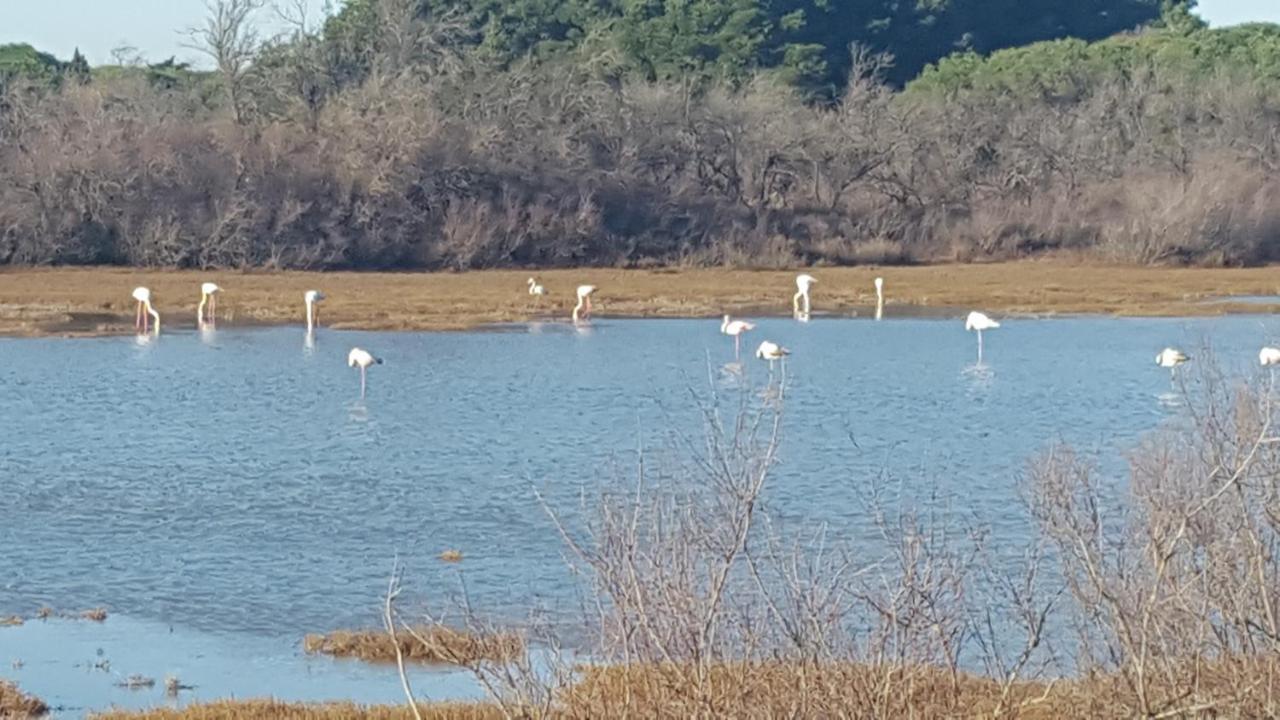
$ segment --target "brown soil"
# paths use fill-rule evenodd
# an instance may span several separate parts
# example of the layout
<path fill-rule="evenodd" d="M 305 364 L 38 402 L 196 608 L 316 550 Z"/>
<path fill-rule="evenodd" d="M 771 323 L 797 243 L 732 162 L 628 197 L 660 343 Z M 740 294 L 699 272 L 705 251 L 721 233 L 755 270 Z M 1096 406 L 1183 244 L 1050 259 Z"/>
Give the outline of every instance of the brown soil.
<path fill-rule="evenodd" d="M 794 272 L 709 269 L 505 271 L 457 273 L 350 273 L 145 271 L 113 268 L 73 269 L 6 269 L 0 272 L 0 335 L 95 335 L 132 332 L 134 305 L 130 292 L 138 284 L 150 287 L 165 329 L 193 328 L 201 281 L 214 281 L 224 288 L 218 302 L 220 327 L 303 322 L 302 293 L 317 288 L 328 296 L 321 309 L 322 325 L 340 328 L 392 330 L 465 329 L 485 324 L 536 319 L 567 319 L 578 283 L 598 285 L 594 306 L 598 315 L 660 317 L 701 317 L 732 313 L 788 315 L 794 290 Z M 1203 302 L 1220 296 L 1280 294 L 1280 278 L 1274 268 L 1195 269 L 1095 266 L 1046 261 L 993 264 L 809 269 L 819 280 L 813 291 L 814 314 L 865 314 L 874 301 L 873 277 L 884 276 L 889 316 L 979 309 L 996 314 L 1089 313 L 1137 315 L 1199 315 L 1280 310 L 1280 305 Z M 525 281 L 532 273 L 550 293 L 535 304 L 525 290 Z"/>

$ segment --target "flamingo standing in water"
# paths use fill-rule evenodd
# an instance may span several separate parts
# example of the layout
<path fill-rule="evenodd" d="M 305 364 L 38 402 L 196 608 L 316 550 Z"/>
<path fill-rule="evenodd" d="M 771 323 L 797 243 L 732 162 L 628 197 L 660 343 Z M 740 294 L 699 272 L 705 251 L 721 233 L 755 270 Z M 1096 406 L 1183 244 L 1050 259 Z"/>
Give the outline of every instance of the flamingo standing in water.
<path fill-rule="evenodd" d="M 1155 363 L 1161 367 L 1170 369 L 1171 373 L 1171 378 L 1176 376 L 1176 368 L 1180 365 L 1186 363 L 1190 358 L 1184 353 L 1174 348 L 1166 347 L 1155 357 Z"/>
<path fill-rule="evenodd" d="M 783 361 L 785 357 L 790 354 L 790 350 L 775 343 L 767 340 L 761 343 L 756 352 L 756 358 L 763 359 L 769 361 L 770 372 L 772 372 L 775 361 Z"/>
<path fill-rule="evenodd" d="M 348 363 L 349 367 L 359 367 L 361 375 L 361 398 L 364 399 L 366 392 L 366 379 L 367 369 L 371 366 L 377 364 L 383 364 L 383 360 L 374 356 L 366 350 L 357 347 L 352 349 L 349 353 L 348 358 Z"/>
<path fill-rule="evenodd" d="M 210 282 L 206 282 L 201 285 L 201 299 L 198 308 L 198 325 L 202 325 L 207 322 L 211 324 L 216 321 L 216 295 L 222 290 L 217 284 Z M 204 310 L 207 303 L 209 310 L 207 319 Z"/>
<path fill-rule="evenodd" d="M 811 307 L 810 302 L 810 289 L 813 284 L 817 283 L 817 279 L 808 274 L 801 274 L 796 277 L 797 292 L 793 297 L 793 315 L 798 319 L 807 319 L 810 314 Z M 803 310 L 801 310 L 801 304 L 803 304 Z"/>
<path fill-rule="evenodd" d="M 1259 359 L 1260 365 L 1265 366 L 1280 365 L 1280 348 L 1270 347 L 1263 347 L 1259 353 Z"/>
<path fill-rule="evenodd" d="M 304 293 L 304 298 L 306 309 L 307 329 L 310 334 L 318 323 L 318 303 L 326 299 L 326 296 L 321 291 L 315 290 L 309 290 Z"/>
<path fill-rule="evenodd" d="M 874 284 L 877 297 L 877 304 L 875 314 L 875 320 L 882 320 L 884 302 L 883 288 L 884 282 L 882 277 L 876 277 L 874 280 Z"/>
<path fill-rule="evenodd" d="M 579 285 L 576 291 L 577 299 L 577 303 L 573 309 L 572 318 L 575 324 L 579 322 L 580 314 L 582 319 L 589 319 L 591 315 L 591 295 L 596 290 L 596 286 L 590 285 Z"/>
<path fill-rule="evenodd" d="M 981 312 L 974 311 L 969 313 L 966 319 L 965 326 L 965 331 L 976 331 L 978 339 L 978 362 L 981 363 L 983 356 L 983 330 L 995 329 L 1000 327 L 1000 323 Z"/>
<path fill-rule="evenodd" d="M 150 318 L 154 318 L 156 335 L 160 330 L 160 317 L 153 307 L 151 301 L 151 292 L 147 287 L 139 286 L 133 290 L 132 297 L 138 302 L 135 318 L 135 328 L 144 333 L 148 331 Z"/>
<path fill-rule="evenodd" d="M 755 328 L 755 324 L 740 320 L 732 320 L 729 314 L 725 314 L 722 323 L 720 330 L 722 333 L 733 337 L 735 345 L 735 359 L 740 358 L 740 338 L 742 334 Z"/>

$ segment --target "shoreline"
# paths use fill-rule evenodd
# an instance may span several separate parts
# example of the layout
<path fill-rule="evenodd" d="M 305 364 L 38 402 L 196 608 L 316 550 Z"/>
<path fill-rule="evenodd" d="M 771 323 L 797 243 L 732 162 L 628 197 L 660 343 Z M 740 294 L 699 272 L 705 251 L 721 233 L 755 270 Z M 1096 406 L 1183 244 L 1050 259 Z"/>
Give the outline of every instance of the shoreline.
<path fill-rule="evenodd" d="M 489 270 L 465 272 L 304 272 L 153 270 L 99 268 L 5 268 L 0 271 L 0 337 L 93 337 L 131 334 L 134 307 L 130 292 L 137 285 L 150 287 L 165 329 L 194 329 L 200 282 L 214 281 L 224 289 L 219 298 L 219 328 L 304 324 L 302 293 L 309 289 L 323 290 L 329 298 L 320 306 L 320 326 L 334 329 L 397 331 L 453 331 L 539 320 L 567 320 L 577 284 L 595 284 L 596 316 L 619 318 L 714 318 L 726 312 L 756 317 L 789 315 L 796 270 L 735 270 L 714 268 L 525 270 Z M 819 278 L 813 292 L 814 316 L 864 316 L 875 304 L 873 277 L 885 277 L 886 318 L 961 314 L 971 309 L 1002 315 L 1206 316 L 1280 311 L 1280 296 L 1275 302 L 1231 301 L 1223 298 L 1280 295 L 1280 284 L 1275 267 L 1221 269 L 1102 266 L 1052 261 L 1023 261 L 1007 263 L 886 267 L 864 266 L 803 269 Z M 530 275 L 546 286 L 549 295 L 536 302 L 524 290 Z"/>

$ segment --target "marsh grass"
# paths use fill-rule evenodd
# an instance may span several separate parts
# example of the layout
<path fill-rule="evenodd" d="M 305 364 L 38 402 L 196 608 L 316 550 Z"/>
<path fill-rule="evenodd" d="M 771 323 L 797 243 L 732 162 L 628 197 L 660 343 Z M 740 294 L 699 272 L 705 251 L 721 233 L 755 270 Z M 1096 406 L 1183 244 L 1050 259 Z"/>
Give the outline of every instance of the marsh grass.
<path fill-rule="evenodd" d="M 789 315 L 796 271 L 691 268 L 644 270 L 594 268 L 537 272 L 549 295 L 539 304 L 530 304 L 525 287 L 528 271 L 483 271 L 460 273 L 254 273 L 48 268 L 0 270 L 0 335 L 98 335 L 133 332 L 131 289 L 141 284 L 151 288 L 165 328 L 194 328 L 201 281 L 215 281 L 225 289 L 219 305 L 219 328 L 251 325 L 304 323 L 302 295 L 308 289 L 322 289 L 328 296 L 320 311 L 322 327 L 376 330 L 458 330 L 494 323 L 568 319 L 576 284 L 597 284 L 597 311 L 604 316 L 643 317 L 718 317 L 722 314 Z M 1268 268 L 1202 269 L 1100 266 L 1061 261 L 895 267 L 837 267 L 808 269 L 822 281 L 814 295 L 815 310 L 845 315 L 874 305 L 873 277 L 884 276 L 890 307 L 957 308 L 981 307 L 996 313 L 1094 313 L 1138 315 L 1210 315 L 1242 310 L 1261 311 L 1266 307 L 1202 303 L 1205 298 L 1236 295 L 1271 295 L 1280 290 L 1274 270 Z"/>
<path fill-rule="evenodd" d="M 44 716 L 48 710 L 47 705 L 39 699 L 21 692 L 16 686 L 4 680 L 0 680 L 0 718 L 15 720 Z"/>
<path fill-rule="evenodd" d="M 265 699 L 251 699 L 203 703 L 180 708 L 159 708 L 143 711 L 117 710 L 91 715 L 94 720 L 347 720 L 414 720 L 414 713 L 406 706 L 367 706 L 350 703 L 288 703 Z M 485 703 L 425 703 L 418 706 L 423 720 L 498 720 L 504 717 L 497 706 Z"/>
<path fill-rule="evenodd" d="M 411 628 L 397 636 L 397 641 L 406 660 L 437 664 L 466 665 L 483 661 L 500 663 L 515 660 L 525 653 L 524 641 L 516 635 L 497 633 L 477 633 L 434 625 Z M 304 639 L 304 649 L 309 653 L 354 658 L 374 662 L 396 662 L 395 647 L 385 630 L 372 630 L 336 631 L 326 634 L 309 634 Z"/>

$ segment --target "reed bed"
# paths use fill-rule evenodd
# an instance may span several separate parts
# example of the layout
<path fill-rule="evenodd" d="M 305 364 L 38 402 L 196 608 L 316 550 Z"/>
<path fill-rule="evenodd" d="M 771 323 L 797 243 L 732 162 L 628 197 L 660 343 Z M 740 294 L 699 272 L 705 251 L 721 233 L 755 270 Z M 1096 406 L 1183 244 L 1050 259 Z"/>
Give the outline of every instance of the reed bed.
<path fill-rule="evenodd" d="M 523 641 L 516 635 L 496 633 L 486 634 L 467 632 L 439 626 L 425 626 L 405 629 L 397 634 L 396 640 L 404 659 L 419 662 L 458 665 L 467 665 L 477 662 L 510 662 L 523 655 L 525 648 Z M 304 648 L 307 652 L 359 659 L 374 662 L 396 662 L 396 648 L 388 634 L 382 630 L 341 630 L 326 634 L 309 634 L 304 639 Z"/>
<path fill-rule="evenodd" d="M 0 680 L 0 717 L 9 720 L 21 720 L 43 716 L 48 712 L 48 707 L 44 702 L 37 698 L 22 692 L 14 685 L 6 681 Z"/>

